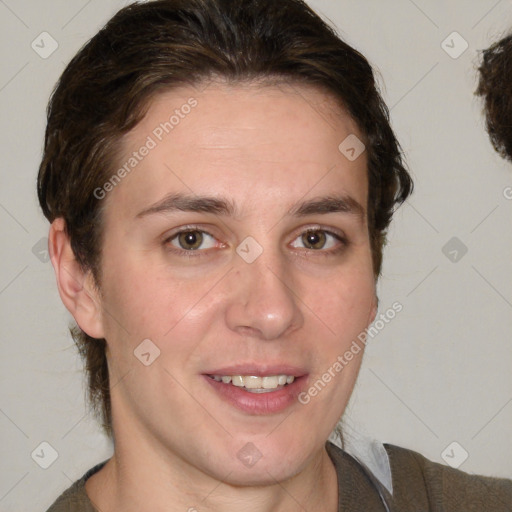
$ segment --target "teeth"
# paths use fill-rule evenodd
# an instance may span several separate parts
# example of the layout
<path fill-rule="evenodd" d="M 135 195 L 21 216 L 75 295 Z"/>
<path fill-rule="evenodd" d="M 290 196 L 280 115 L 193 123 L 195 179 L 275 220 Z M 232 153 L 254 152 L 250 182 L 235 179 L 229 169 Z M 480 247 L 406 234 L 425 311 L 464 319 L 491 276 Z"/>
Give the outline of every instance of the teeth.
<path fill-rule="evenodd" d="M 246 389 L 258 389 L 262 388 L 262 377 L 254 376 L 246 376 L 242 377 L 243 382 Z"/>
<path fill-rule="evenodd" d="M 264 390 L 275 390 L 284 386 L 284 385 L 293 383 L 295 379 L 295 376 L 280 375 L 260 377 L 261 376 L 243 376 L 239 375 L 227 376 L 211 375 L 210 377 L 218 382 L 222 382 L 226 384 L 232 383 L 231 384 L 237 387 L 242 387 L 253 392 L 264 392 Z"/>
<path fill-rule="evenodd" d="M 244 382 L 243 381 L 242 376 L 236 375 L 238 376 L 232 376 L 231 379 L 233 385 L 238 387 L 242 387 L 244 386 Z"/>
<path fill-rule="evenodd" d="M 267 376 L 262 378 L 262 387 L 265 389 L 273 389 L 277 387 L 279 383 L 279 378 L 276 376 Z"/>

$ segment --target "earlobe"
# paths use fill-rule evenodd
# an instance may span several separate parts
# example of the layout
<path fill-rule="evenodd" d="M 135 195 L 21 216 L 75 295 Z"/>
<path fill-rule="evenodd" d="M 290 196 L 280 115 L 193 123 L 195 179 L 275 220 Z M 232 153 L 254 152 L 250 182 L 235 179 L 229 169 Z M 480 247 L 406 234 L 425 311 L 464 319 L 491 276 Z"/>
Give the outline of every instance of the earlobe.
<path fill-rule="evenodd" d="M 104 334 L 101 311 L 101 302 L 90 271 L 84 272 L 74 255 L 66 229 L 64 218 L 56 218 L 51 225 L 49 235 L 49 254 L 55 272 L 59 293 L 62 301 L 81 329 L 93 338 L 104 338 Z"/>

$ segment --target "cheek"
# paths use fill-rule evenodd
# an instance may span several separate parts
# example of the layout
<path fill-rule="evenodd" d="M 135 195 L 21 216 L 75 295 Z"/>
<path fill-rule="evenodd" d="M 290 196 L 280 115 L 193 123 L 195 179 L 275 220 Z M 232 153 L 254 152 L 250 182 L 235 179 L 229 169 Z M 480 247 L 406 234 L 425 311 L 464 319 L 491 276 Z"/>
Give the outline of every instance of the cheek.
<path fill-rule="evenodd" d="M 107 340 L 122 339 L 124 343 L 128 337 L 134 345 L 147 337 L 161 343 L 173 338 L 185 326 L 190 331 L 200 331 L 203 326 L 209 324 L 209 316 L 218 299 L 213 290 L 215 282 L 208 279 L 200 279 L 193 282 L 180 280 L 163 269 L 129 260 L 118 260 L 117 266 L 106 269 L 104 284 L 104 299 Z"/>
<path fill-rule="evenodd" d="M 313 310 L 325 323 L 336 339 L 346 341 L 357 335 L 366 328 L 371 319 L 371 314 L 375 299 L 375 283 L 371 273 L 366 273 L 348 272 L 342 273 L 336 278 L 332 279 L 324 288 L 317 289 L 316 293 L 311 295 L 309 302 L 314 305 Z"/>

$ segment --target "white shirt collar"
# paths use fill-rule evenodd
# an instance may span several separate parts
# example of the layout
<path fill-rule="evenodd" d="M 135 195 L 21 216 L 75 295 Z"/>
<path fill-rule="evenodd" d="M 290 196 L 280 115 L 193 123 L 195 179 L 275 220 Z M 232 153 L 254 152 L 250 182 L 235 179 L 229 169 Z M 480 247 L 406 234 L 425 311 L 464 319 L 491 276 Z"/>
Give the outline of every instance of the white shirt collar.
<path fill-rule="evenodd" d="M 331 434 L 328 440 L 353 457 L 370 471 L 375 478 L 386 488 L 392 496 L 393 490 L 391 469 L 388 455 L 384 445 L 380 442 L 370 438 L 357 431 L 353 431 L 348 433 L 343 428 L 343 446 L 340 437 L 336 429 Z"/>

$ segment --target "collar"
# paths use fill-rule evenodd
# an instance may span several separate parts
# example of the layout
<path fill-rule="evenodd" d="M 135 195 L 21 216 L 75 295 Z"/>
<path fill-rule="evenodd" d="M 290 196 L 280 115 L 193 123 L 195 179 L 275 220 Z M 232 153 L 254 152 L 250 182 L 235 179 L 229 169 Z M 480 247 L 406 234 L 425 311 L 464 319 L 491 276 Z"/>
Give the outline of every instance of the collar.
<path fill-rule="evenodd" d="M 392 495 L 393 491 L 391 468 L 389 458 L 386 449 L 382 443 L 366 436 L 359 431 L 343 432 L 343 441 L 341 438 L 338 425 L 335 430 L 330 435 L 328 440 L 353 457 Z"/>

